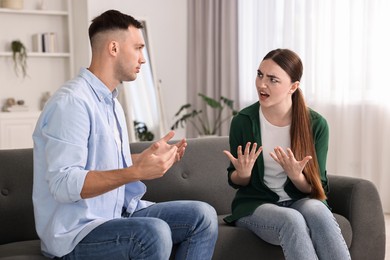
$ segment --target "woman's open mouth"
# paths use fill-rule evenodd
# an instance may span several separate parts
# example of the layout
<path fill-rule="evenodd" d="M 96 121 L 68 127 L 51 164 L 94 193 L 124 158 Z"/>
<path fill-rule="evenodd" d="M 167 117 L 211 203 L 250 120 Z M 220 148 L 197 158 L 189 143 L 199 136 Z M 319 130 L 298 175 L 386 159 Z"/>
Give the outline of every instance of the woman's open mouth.
<path fill-rule="evenodd" d="M 261 99 L 265 99 L 269 97 L 269 94 L 266 93 L 262 91 L 259 92 L 260 96 Z"/>

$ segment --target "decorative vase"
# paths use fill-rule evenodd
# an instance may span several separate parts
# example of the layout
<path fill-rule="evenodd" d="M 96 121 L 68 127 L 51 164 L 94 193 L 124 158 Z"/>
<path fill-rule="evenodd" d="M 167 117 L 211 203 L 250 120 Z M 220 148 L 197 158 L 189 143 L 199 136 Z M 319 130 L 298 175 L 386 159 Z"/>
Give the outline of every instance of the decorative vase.
<path fill-rule="evenodd" d="M 40 108 L 42 111 L 44 107 L 48 100 L 49 100 L 51 96 L 49 91 L 45 92 L 44 92 L 41 98 L 40 103 Z"/>
<path fill-rule="evenodd" d="M 45 8 L 45 0 L 39 0 L 37 3 L 37 9 L 40 10 L 44 10 Z"/>
<path fill-rule="evenodd" d="M 24 5 L 24 0 L 2 0 L 2 5 L 0 5 L 4 8 L 17 9 L 23 9 Z"/>

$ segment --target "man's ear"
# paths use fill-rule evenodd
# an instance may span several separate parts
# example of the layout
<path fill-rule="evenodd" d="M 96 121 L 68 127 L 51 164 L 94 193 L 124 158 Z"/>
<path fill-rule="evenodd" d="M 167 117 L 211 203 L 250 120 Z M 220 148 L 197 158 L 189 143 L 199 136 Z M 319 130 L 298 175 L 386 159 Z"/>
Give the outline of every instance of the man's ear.
<path fill-rule="evenodd" d="M 295 82 L 291 85 L 289 93 L 292 94 L 299 88 L 300 83 L 301 82 L 297 81 Z"/>
<path fill-rule="evenodd" d="M 119 50 L 119 46 L 118 42 L 114 41 L 111 41 L 109 44 L 109 51 L 111 55 L 116 56 Z"/>

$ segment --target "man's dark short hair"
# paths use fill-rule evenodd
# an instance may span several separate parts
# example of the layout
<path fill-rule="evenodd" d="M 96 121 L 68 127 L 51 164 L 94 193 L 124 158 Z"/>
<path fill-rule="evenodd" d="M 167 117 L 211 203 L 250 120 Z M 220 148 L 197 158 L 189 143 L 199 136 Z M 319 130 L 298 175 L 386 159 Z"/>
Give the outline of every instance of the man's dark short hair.
<path fill-rule="evenodd" d="M 143 28 L 142 24 L 132 16 L 124 14 L 116 10 L 109 10 L 94 18 L 89 28 L 89 38 L 91 42 L 93 37 L 97 34 L 101 32 L 112 30 L 127 30 L 130 25 L 138 29 Z"/>

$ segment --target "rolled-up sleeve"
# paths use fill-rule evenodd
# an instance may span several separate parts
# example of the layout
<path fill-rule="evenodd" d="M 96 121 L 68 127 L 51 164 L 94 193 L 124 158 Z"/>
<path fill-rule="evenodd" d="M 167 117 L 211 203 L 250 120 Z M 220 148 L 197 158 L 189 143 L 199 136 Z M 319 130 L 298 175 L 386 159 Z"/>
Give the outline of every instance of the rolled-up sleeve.
<path fill-rule="evenodd" d="M 68 95 L 61 98 L 56 102 L 51 102 L 52 107 L 48 107 L 48 113 L 46 114 L 45 123 L 42 128 L 42 134 L 46 141 L 46 159 L 47 171 L 45 176 L 48 183 L 50 191 L 55 199 L 60 202 L 74 202 L 81 199 L 80 195 L 84 182 L 88 170 L 84 169 L 87 163 L 88 153 L 88 144 L 90 124 L 90 119 L 86 112 L 83 102 L 72 96 Z"/>

